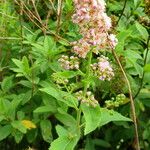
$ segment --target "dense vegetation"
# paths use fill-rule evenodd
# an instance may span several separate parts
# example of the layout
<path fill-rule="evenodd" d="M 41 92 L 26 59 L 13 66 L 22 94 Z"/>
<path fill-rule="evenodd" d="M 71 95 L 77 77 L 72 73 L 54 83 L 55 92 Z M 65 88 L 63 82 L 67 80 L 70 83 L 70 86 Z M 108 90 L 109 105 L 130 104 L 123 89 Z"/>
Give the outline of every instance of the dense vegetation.
<path fill-rule="evenodd" d="M 77 55 L 77 51 L 73 54 L 73 47 L 76 41 L 80 40 L 82 37 L 80 24 L 73 22 L 72 16 L 76 13 L 76 7 L 72 0 L 1 0 L 0 3 L 0 150 L 23 150 L 27 149 L 48 150 L 126 150 L 139 149 L 138 144 L 142 150 L 150 150 L 150 83 L 150 55 L 149 48 L 150 44 L 149 40 L 150 26 L 150 0 L 105 0 L 107 15 L 112 19 L 112 26 L 105 36 L 112 34 L 117 35 L 118 43 L 114 49 L 108 42 L 105 48 L 98 50 L 94 47 L 81 57 Z M 109 68 L 109 72 L 103 75 L 96 67 L 105 60 Z M 78 44 L 78 50 L 83 43 Z"/>

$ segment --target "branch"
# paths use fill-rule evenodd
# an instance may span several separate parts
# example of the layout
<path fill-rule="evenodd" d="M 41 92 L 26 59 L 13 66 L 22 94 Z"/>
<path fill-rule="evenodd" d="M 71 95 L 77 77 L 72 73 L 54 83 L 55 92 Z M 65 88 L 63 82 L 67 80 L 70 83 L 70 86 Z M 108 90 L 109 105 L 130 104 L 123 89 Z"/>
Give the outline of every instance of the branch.
<path fill-rule="evenodd" d="M 114 50 L 114 49 L 110 42 L 109 43 L 110 47 L 112 51 L 112 53 L 117 63 L 120 68 L 125 79 L 128 87 L 130 102 L 131 106 L 132 118 L 134 124 L 135 132 L 135 136 L 136 150 L 140 150 L 139 139 L 138 133 L 138 129 L 136 115 L 134 102 L 132 94 L 131 86 L 126 74 L 120 61 L 115 51 Z M 107 33 L 108 42 L 109 40 L 108 36 L 109 36 L 107 32 L 106 35 Z"/>

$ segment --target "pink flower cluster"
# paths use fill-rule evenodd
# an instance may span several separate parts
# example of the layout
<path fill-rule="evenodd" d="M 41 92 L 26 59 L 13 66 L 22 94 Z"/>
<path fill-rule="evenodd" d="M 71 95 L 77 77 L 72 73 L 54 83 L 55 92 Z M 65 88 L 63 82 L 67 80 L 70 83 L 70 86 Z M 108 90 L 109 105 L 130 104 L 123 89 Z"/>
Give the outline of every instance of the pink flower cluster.
<path fill-rule="evenodd" d="M 105 5 L 106 5 L 104 0 L 74 0 L 75 7 L 76 11 L 74 15 L 72 17 L 73 22 L 77 24 L 79 24 L 78 25 L 80 29 L 80 33 L 82 36 L 82 38 L 80 40 L 73 42 L 73 51 L 80 57 L 85 58 L 88 52 L 92 49 L 97 53 L 98 53 L 98 51 L 102 49 L 106 49 L 109 45 L 110 42 L 111 46 L 115 47 L 117 43 L 117 40 L 113 34 L 109 35 L 108 34 L 107 32 L 110 30 L 111 26 L 111 20 L 107 15 L 105 12 Z"/>
<path fill-rule="evenodd" d="M 112 67 L 109 62 L 107 57 L 103 56 L 99 57 L 98 58 L 98 62 L 91 65 L 92 69 L 93 69 L 94 73 L 99 79 L 105 81 L 103 80 L 107 80 L 110 81 L 114 75 L 114 73 Z"/>

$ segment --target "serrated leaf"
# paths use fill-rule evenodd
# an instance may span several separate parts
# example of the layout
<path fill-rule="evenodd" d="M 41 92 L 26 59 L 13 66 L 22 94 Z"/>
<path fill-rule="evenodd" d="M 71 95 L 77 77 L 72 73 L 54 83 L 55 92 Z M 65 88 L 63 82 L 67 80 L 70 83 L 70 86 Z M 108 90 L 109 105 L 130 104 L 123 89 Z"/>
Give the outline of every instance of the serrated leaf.
<path fill-rule="evenodd" d="M 81 107 L 82 110 L 84 115 L 85 121 L 85 129 L 84 134 L 86 135 L 94 130 L 99 126 L 101 117 L 101 113 L 100 108 L 99 106 L 93 107 L 82 104 Z"/>
<path fill-rule="evenodd" d="M 123 54 L 124 53 L 124 49 L 125 43 L 127 38 L 130 37 L 130 36 L 132 32 L 133 31 L 128 30 L 124 30 L 120 32 L 117 36 L 118 41 L 119 41 L 116 47 L 117 48 L 115 48 L 118 53 Z"/>
<path fill-rule="evenodd" d="M 149 36 L 148 32 L 145 27 L 143 27 L 140 23 L 136 22 L 136 24 L 135 24 L 137 29 L 139 32 L 142 38 L 147 42 L 148 36 Z"/>
<path fill-rule="evenodd" d="M 102 126 L 112 121 L 133 121 L 129 118 L 125 117 L 119 113 L 113 110 L 109 110 L 105 108 L 101 108 L 101 114 L 102 112 L 100 123 L 99 125 Z"/>
<path fill-rule="evenodd" d="M 54 50 L 56 46 L 56 42 L 54 40 L 51 36 L 46 36 L 44 40 L 44 47 L 46 51 L 50 51 Z"/>
<path fill-rule="evenodd" d="M 26 56 L 25 55 L 22 59 L 23 71 L 24 72 L 28 74 L 30 73 L 30 68 L 28 60 Z"/>
<path fill-rule="evenodd" d="M 0 127 L 0 141 L 1 141 L 7 137 L 8 136 L 9 136 L 12 131 L 12 129 L 11 125 L 5 125 L 7 126 Z"/>
<path fill-rule="evenodd" d="M 18 68 L 22 68 L 22 62 L 20 60 L 16 59 L 12 59 L 12 60 Z"/>
<path fill-rule="evenodd" d="M 139 51 L 127 50 L 126 50 L 124 54 L 125 54 L 125 56 L 130 58 L 133 59 L 138 59 L 143 60 L 143 59 L 139 53 L 137 52 Z"/>
<path fill-rule="evenodd" d="M 66 92 L 61 91 L 58 89 L 51 86 L 48 87 L 40 89 L 42 91 L 52 96 L 58 100 L 58 101 L 62 101 L 63 102 L 69 106 L 75 108 L 77 108 L 78 102 L 76 98 L 75 98 L 70 94 Z"/>

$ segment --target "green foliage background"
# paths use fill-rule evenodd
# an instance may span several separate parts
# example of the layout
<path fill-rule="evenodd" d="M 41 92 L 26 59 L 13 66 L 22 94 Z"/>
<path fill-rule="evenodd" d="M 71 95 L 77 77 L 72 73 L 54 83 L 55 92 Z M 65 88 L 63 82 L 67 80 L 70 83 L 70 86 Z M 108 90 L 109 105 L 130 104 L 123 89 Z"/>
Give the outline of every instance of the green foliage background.
<path fill-rule="evenodd" d="M 94 108 L 81 105 L 81 109 L 82 113 L 81 118 L 81 128 L 78 122 L 78 102 L 74 95 L 57 87 L 51 75 L 55 72 L 59 78 L 67 78 L 74 82 L 76 76 L 82 76 L 81 72 L 75 71 L 63 71 L 58 62 L 58 58 L 65 53 L 69 54 L 71 50 L 68 41 L 73 41 L 80 38 L 78 31 L 78 27 L 72 23 L 71 16 L 74 11 L 72 0 L 64 0 L 59 29 L 58 31 L 56 11 L 59 7 L 56 0 L 51 1 L 47 0 L 35 0 L 35 6 L 40 16 L 39 18 L 33 5 L 32 1 L 28 0 L 23 1 L 1 0 L 0 3 L 0 150 L 22 150 L 32 148 L 39 150 L 83 150 L 114 150 L 119 149 L 121 150 L 134 149 L 134 126 L 130 119 L 131 114 L 130 110 L 129 95 L 125 80 L 121 72 L 111 54 L 109 54 L 116 67 L 116 77 L 110 82 L 101 82 L 90 78 L 90 82 L 101 107 Z M 150 17 L 150 2 L 147 0 L 107 0 L 107 13 L 112 19 L 113 27 L 113 31 L 117 36 L 119 42 L 115 50 L 126 72 L 131 85 L 136 108 L 140 145 L 141 149 L 146 150 L 150 150 L 150 111 L 150 54 L 149 49 Z M 118 107 L 110 108 L 106 108 L 104 104 L 106 100 L 113 101 L 112 98 L 116 99 L 118 94 L 123 94 L 127 97 L 124 104 Z M 79 89 L 81 85 L 69 85 Z M 27 125 L 22 124 L 24 120 L 28 121 Z M 36 18 L 30 13 L 32 12 L 37 16 Z"/>

